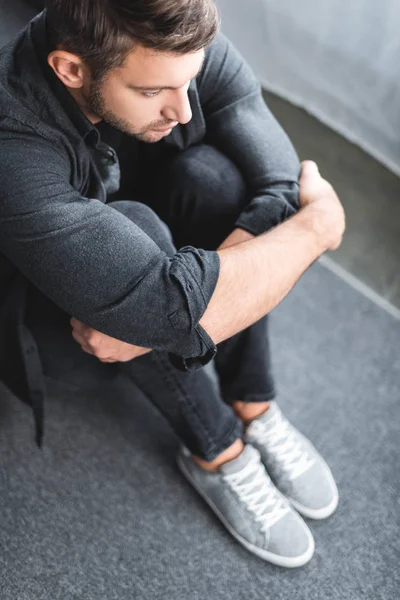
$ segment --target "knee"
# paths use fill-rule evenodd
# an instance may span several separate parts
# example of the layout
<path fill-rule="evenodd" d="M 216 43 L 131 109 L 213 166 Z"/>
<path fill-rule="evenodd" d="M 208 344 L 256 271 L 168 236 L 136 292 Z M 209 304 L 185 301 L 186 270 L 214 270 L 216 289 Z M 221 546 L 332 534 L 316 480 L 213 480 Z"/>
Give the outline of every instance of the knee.
<path fill-rule="evenodd" d="M 239 169 L 231 159 L 214 147 L 206 144 L 200 144 L 189 148 L 177 155 L 172 164 L 169 165 L 166 182 L 172 189 L 193 190 L 198 194 L 207 198 L 218 198 L 219 209 L 224 205 L 229 205 L 238 210 L 247 203 L 247 188 L 245 180 Z"/>
<path fill-rule="evenodd" d="M 127 200 L 111 202 L 110 206 L 123 214 L 133 222 L 141 229 L 165 252 L 170 256 L 176 253 L 172 235 L 166 223 L 148 206 L 139 202 Z"/>

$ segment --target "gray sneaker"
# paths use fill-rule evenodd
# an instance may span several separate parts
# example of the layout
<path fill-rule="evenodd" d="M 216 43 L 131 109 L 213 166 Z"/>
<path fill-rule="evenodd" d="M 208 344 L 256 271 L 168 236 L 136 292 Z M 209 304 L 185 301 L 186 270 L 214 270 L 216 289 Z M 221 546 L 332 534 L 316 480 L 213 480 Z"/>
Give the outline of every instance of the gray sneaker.
<path fill-rule="evenodd" d="M 298 512 L 307 517 L 314 519 L 323 519 L 331 515 L 337 507 L 339 497 L 336 485 L 329 467 L 308 439 L 295 429 L 283 415 L 275 401 L 271 403 L 268 411 L 250 423 L 246 430 L 244 438 L 246 442 L 250 443 L 260 451 L 261 459 L 272 479 L 278 488 L 288 499 Z"/>
<path fill-rule="evenodd" d="M 314 550 L 314 540 L 308 527 L 273 484 L 261 462 L 259 452 L 250 445 L 246 445 L 244 451 L 235 459 L 221 466 L 217 472 L 209 472 L 196 465 L 187 449 L 183 447 L 178 455 L 177 462 L 183 474 L 213 510 L 231 534 L 249 551 L 267 561 L 283 567 L 298 567 L 307 563 L 312 557 Z"/>

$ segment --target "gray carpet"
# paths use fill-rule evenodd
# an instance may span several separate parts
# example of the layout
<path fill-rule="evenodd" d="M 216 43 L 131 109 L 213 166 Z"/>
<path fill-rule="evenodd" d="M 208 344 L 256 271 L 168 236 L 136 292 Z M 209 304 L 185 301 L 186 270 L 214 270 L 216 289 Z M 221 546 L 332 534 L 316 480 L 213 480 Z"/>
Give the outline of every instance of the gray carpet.
<path fill-rule="evenodd" d="M 0 455 L 1 459 L 0 496 L 0 600 L 153 600 L 224 599 L 369 600 L 398 600 L 400 596 L 400 477 L 399 473 L 400 373 L 400 323 L 317 263 L 273 315 L 272 328 L 276 374 L 281 388 L 280 403 L 289 417 L 314 441 L 331 465 L 342 496 L 338 512 L 326 522 L 309 523 L 316 538 L 316 553 L 311 563 L 302 569 L 290 571 L 274 567 L 253 556 L 236 543 L 177 470 L 174 459 L 178 441 L 165 422 L 136 390 L 124 381 L 95 393 L 74 393 L 54 382 L 50 384 L 51 399 L 47 407 L 47 436 L 44 451 L 37 450 L 32 441 L 31 416 L 29 409 L 11 398 L 3 387 L 0 391 Z"/>
<path fill-rule="evenodd" d="M 321 266 L 315 265 L 285 302 L 274 313 L 272 334 L 276 372 L 281 391 L 280 403 L 289 417 L 310 436 L 332 466 L 342 497 L 337 513 L 325 523 L 310 523 L 316 540 L 316 553 L 310 565 L 294 572 L 276 568 L 250 555 L 235 542 L 181 476 L 173 462 L 178 442 L 168 426 L 137 391 L 122 380 L 113 388 L 105 388 L 94 394 L 74 392 L 54 382 L 50 382 L 45 449 L 38 452 L 32 441 L 31 411 L 0 388 L 0 600 L 206 600 L 266 599 L 281 600 L 400 600 L 400 470 L 400 324 Z M 0 0 L 0 47 L 35 13 L 21 0 Z"/>

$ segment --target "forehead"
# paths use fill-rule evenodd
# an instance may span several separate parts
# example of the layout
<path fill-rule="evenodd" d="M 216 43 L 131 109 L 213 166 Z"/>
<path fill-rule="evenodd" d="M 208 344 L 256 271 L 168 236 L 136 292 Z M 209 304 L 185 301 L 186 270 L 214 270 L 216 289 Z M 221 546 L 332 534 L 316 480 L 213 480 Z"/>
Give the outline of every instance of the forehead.
<path fill-rule="evenodd" d="M 201 68 L 204 58 L 204 49 L 194 53 L 180 54 L 160 52 L 138 46 L 128 55 L 123 67 L 115 70 L 116 77 L 123 83 L 137 87 L 181 87 L 196 76 Z"/>

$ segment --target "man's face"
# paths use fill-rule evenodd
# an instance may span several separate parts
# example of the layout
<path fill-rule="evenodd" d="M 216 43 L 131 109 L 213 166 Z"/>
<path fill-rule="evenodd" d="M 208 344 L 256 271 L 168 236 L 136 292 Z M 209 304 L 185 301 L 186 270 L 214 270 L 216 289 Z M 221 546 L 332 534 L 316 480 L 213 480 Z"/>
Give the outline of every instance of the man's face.
<path fill-rule="evenodd" d="M 88 82 L 81 91 L 84 102 L 90 113 L 102 119 L 123 132 L 133 135 L 142 141 L 152 143 L 157 142 L 169 134 L 175 125 L 188 123 L 192 117 L 188 96 L 188 90 L 191 80 L 196 77 L 201 69 L 204 57 L 204 51 L 182 55 L 158 52 L 138 46 L 129 54 L 124 67 L 111 70 L 101 82 Z"/>

